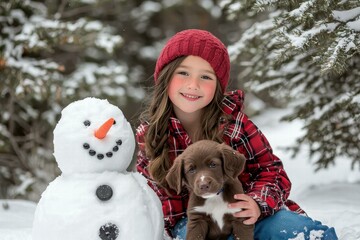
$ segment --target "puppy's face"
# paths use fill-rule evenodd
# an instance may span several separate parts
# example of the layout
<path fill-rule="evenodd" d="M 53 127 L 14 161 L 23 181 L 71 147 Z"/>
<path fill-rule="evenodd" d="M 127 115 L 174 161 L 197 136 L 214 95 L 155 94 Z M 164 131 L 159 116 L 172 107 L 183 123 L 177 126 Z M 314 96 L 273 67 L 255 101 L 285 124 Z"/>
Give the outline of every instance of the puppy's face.
<path fill-rule="evenodd" d="M 223 172 L 222 165 L 221 153 L 215 149 L 211 148 L 203 148 L 193 152 L 191 154 L 187 153 L 182 157 L 184 166 L 184 174 L 185 182 L 190 190 L 191 190 L 198 196 L 204 198 L 208 198 L 213 196 L 220 192 L 222 188 L 224 181 L 224 176 Z"/>
<path fill-rule="evenodd" d="M 188 188 L 188 189 L 198 196 L 203 198 L 207 198 L 217 195 L 222 189 L 223 185 L 226 180 L 236 178 L 242 171 L 245 163 L 245 159 L 243 155 L 235 151 L 227 145 L 208 140 L 202 140 L 191 145 L 179 156 L 175 159 L 174 163 L 166 177 L 166 179 L 170 187 L 176 190 L 179 194 L 184 183 Z"/>

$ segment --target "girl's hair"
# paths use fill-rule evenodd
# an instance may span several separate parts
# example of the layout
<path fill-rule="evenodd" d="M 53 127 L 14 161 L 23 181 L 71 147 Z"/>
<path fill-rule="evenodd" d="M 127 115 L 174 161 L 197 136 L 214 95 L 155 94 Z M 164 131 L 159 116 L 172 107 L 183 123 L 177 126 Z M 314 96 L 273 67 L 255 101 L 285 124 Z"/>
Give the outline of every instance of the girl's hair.
<path fill-rule="evenodd" d="M 165 177 L 172 164 L 169 158 L 169 148 L 167 143 L 168 137 L 168 130 L 169 120 L 173 112 L 173 106 L 168 96 L 168 86 L 175 70 L 187 56 L 183 56 L 174 60 L 165 66 L 158 76 L 157 82 L 152 93 L 152 97 L 148 107 L 143 113 L 140 118 L 142 122 L 148 122 L 148 129 L 145 136 L 145 148 L 147 157 L 150 159 L 149 168 L 150 176 L 163 187 L 168 187 Z M 224 96 L 219 81 L 217 81 L 216 91 L 213 100 L 205 107 L 201 122 L 202 129 L 197 134 L 197 140 L 204 139 L 210 139 L 218 142 L 222 142 L 222 130 L 218 127 L 223 116 L 225 116 L 222 110 L 221 103 Z"/>

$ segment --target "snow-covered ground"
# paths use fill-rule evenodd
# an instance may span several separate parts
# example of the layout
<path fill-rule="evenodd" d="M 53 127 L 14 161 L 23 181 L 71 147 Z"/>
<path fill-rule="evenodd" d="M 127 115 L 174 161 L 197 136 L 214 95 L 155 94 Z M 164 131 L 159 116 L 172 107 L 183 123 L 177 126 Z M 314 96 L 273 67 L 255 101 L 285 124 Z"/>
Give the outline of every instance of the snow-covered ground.
<path fill-rule="evenodd" d="M 8 210 L 4 210 L 3 205 L 5 200 L 0 200 L 0 240 L 31 240 L 31 234 L 32 222 L 36 206 L 37 204 L 29 201 L 19 200 L 10 200 L 5 202 L 8 204 Z"/>
<path fill-rule="evenodd" d="M 295 138 L 301 134 L 301 122 L 297 121 L 290 123 L 279 123 L 277 120 L 280 115 L 284 114 L 284 110 L 272 110 L 263 115 L 259 118 L 253 119 L 267 137 L 273 147 L 275 152 L 283 161 L 288 174 L 293 183 L 292 191 L 290 198 L 300 204 L 311 217 L 335 228 L 340 240 L 360 240 L 360 210 L 359 206 L 360 198 L 360 171 L 350 171 L 350 162 L 346 159 L 338 159 L 336 165 L 327 170 L 322 170 L 315 173 L 305 150 L 302 151 L 296 158 L 292 158 L 290 153 L 284 151 L 281 148 L 295 142 Z M 32 221 L 36 205 L 36 203 L 19 200 L 8 200 L 9 208 L 5 211 L 1 206 L 5 201 L 0 199 L 0 240 L 31 240 L 31 233 Z"/>
<path fill-rule="evenodd" d="M 349 159 L 340 158 L 336 161 L 336 165 L 326 170 L 322 170 L 315 172 L 311 162 L 305 149 L 304 149 L 293 159 L 291 154 L 282 149 L 290 144 L 295 143 L 295 138 L 301 135 L 302 122 L 296 121 L 289 123 L 283 122 L 279 123 L 274 116 L 283 116 L 284 110 L 277 110 L 267 112 L 268 113 L 253 121 L 258 125 L 270 142 L 276 154 L 283 160 L 285 168 L 292 182 L 292 191 L 289 198 L 297 202 L 307 213 L 312 218 L 318 220 L 327 225 L 334 227 L 340 240 L 360 240 L 360 208 L 358 207 L 360 200 L 360 173 L 356 164 L 357 171 L 351 171 Z"/>

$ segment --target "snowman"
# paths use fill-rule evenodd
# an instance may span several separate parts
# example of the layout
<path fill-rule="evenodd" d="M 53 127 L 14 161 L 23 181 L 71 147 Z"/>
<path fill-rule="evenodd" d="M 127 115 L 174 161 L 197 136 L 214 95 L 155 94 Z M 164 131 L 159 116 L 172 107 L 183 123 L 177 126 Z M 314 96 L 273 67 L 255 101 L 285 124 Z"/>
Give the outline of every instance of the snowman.
<path fill-rule="evenodd" d="M 33 225 L 33 240 L 155 240 L 162 239 L 164 234 L 163 227 L 163 218 L 160 200 L 151 188 L 147 184 L 146 179 L 138 173 L 126 171 L 132 159 L 135 146 L 134 135 L 130 125 L 125 118 L 121 110 L 107 101 L 94 98 L 86 98 L 79 101 L 75 101 L 62 110 L 61 118 L 54 130 L 54 155 L 62 174 L 52 181 L 42 195 L 36 209 Z"/>

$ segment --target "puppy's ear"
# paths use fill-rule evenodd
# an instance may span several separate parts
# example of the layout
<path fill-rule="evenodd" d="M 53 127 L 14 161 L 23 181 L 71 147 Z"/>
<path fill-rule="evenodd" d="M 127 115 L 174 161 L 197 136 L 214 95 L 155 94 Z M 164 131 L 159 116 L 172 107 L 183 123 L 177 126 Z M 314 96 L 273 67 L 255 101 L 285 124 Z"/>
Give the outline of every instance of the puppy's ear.
<path fill-rule="evenodd" d="M 166 176 L 166 180 L 170 188 L 174 189 L 179 195 L 182 189 L 182 183 L 183 173 L 182 175 L 183 170 L 181 169 L 183 169 L 182 164 L 183 166 L 183 161 L 181 157 L 180 156 L 175 159 L 173 164 Z"/>
<path fill-rule="evenodd" d="M 230 179 L 234 179 L 238 177 L 243 170 L 245 165 L 246 160 L 243 154 L 241 154 L 237 151 L 232 149 L 231 147 L 224 143 L 223 143 L 218 146 L 220 151 L 221 151 L 223 159 L 223 168 L 225 173 Z"/>

